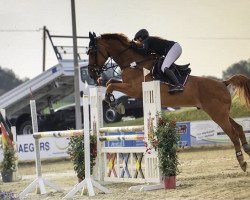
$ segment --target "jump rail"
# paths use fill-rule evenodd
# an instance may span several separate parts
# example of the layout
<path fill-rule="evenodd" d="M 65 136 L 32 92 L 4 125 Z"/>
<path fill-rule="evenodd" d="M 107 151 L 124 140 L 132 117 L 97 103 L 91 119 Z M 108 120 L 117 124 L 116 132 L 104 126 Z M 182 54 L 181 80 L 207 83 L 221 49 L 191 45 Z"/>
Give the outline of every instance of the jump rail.
<path fill-rule="evenodd" d="M 145 137 L 142 135 L 136 134 L 134 135 L 129 135 L 119 136 L 115 135 L 109 136 L 101 136 L 99 137 L 99 141 L 114 141 L 129 140 L 144 140 Z"/>
<path fill-rule="evenodd" d="M 138 125 L 140 126 L 132 126 L 116 127 L 105 127 L 99 128 L 99 132 L 100 134 L 110 132 L 143 132 L 144 130 L 144 126 L 142 125 Z"/>
<path fill-rule="evenodd" d="M 54 137 L 58 138 L 61 137 L 65 137 L 80 136 L 84 134 L 84 130 L 66 130 L 64 131 L 59 131 L 43 132 L 38 132 L 33 134 L 33 137 L 36 139 L 45 138 Z"/>

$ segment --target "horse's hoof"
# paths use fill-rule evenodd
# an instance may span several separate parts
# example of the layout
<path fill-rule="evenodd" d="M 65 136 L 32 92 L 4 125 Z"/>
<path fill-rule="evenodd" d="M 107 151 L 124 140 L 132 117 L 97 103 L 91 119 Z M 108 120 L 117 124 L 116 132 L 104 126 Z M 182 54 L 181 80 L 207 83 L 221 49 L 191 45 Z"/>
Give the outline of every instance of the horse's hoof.
<path fill-rule="evenodd" d="M 246 172 L 247 166 L 247 162 L 243 162 L 242 166 L 241 164 L 241 169 L 245 172 Z"/>
<path fill-rule="evenodd" d="M 115 101 L 115 98 L 113 94 L 111 93 L 106 93 L 105 95 L 105 99 L 104 100 L 108 103 L 112 104 L 113 103 L 114 105 Z"/>
<path fill-rule="evenodd" d="M 110 107 L 116 110 L 117 110 L 117 102 L 115 101 L 111 102 L 109 104 Z"/>
<path fill-rule="evenodd" d="M 109 104 L 110 102 L 110 100 L 106 97 L 105 96 L 104 101 Z"/>

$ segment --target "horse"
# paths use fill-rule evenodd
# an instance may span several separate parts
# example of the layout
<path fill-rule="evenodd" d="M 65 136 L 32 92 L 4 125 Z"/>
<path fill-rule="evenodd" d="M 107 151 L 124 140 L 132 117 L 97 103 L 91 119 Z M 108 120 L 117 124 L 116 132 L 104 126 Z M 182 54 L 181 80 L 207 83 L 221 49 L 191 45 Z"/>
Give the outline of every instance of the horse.
<path fill-rule="evenodd" d="M 206 112 L 216 124 L 217 123 L 228 136 L 233 143 L 237 159 L 241 169 L 245 172 L 247 168 L 247 163 L 244 159 L 241 149 L 241 145 L 246 154 L 250 155 L 250 146 L 247 142 L 242 126 L 236 122 L 229 114 L 231 105 L 231 94 L 226 86 L 233 85 L 238 96 L 244 102 L 248 109 L 250 108 L 250 79 L 243 75 L 239 74 L 231 77 L 230 79 L 223 81 L 214 80 L 209 78 L 189 75 L 183 92 L 172 94 L 168 94 L 168 84 L 160 83 L 161 102 L 162 106 L 173 107 L 196 107 Z M 107 33 L 97 37 L 94 33 L 89 33 L 90 40 L 88 53 L 89 59 L 88 71 L 91 78 L 97 80 L 102 72 L 107 69 L 105 62 L 111 57 L 120 67 L 122 72 L 121 75 L 122 80 L 109 80 L 107 83 L 106 93 L 108 97 L 114 91 L 119 91 L 129 96 L 136 98 L 142 98 L 142 81 L 153 81 L 152 72 L 144 76 L 143 69 L 151 70 L 156 61 L 156 55 L 143 55 L 137 52 L 135 49 L 131 48 L 131 40 L 123 34 L 119 33 Z"/>

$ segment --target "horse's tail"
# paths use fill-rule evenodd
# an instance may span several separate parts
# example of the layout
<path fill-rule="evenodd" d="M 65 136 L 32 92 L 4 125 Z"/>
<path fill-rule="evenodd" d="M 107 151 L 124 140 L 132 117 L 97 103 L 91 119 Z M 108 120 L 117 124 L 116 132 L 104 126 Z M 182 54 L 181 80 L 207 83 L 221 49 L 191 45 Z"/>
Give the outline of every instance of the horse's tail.
<path fill-rule="evenodd" d="M 222 82 L 226 84 L 227 87 L 230 84 L 232 84 L 234 87 L 235 85 L 236 93 L 239 97 L 242 102 L 250 109 L 250 79 L 247 77 L 243 75 L 235 75 L 229 79 L 225 81 Z"/>

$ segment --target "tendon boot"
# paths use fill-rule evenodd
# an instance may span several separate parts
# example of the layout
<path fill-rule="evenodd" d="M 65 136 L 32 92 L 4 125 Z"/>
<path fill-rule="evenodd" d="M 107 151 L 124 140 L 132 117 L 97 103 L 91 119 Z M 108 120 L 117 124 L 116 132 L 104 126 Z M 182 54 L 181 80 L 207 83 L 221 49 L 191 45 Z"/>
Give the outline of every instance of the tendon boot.
<path fill-rule="evenodd" d="M 173 72 L 173 71 L 166 67 L 164 70 L 164 73 L 170 81 L 172 85 L 169 84 L 169 93 L 180 92 L 184 90 L 184 87 L 181 85 Z"/>
<path fill-rule="evenodd" d="M 108 103 L 110 107 L 114 108 L 117 104 L 116 100 L 113 94 L 111 93 L 106 93 L 105 98 L 104 100 Z"/>

